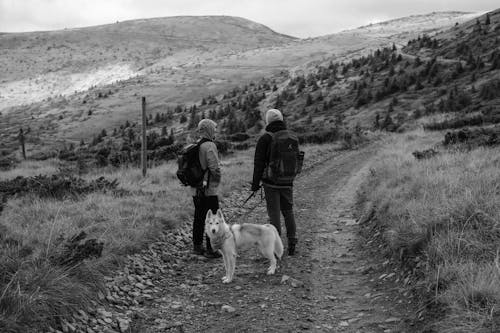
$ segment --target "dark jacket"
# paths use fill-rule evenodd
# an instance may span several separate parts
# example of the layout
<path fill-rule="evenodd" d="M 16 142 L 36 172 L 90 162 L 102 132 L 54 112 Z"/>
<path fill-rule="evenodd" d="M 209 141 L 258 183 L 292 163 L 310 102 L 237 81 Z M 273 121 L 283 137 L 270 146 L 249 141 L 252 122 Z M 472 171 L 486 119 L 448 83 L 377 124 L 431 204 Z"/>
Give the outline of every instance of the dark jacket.
<path fill-rule="evenodd" d="M 269 153 L 270 145 L 272 141 L 272 137 L 268 132 L 274 133 L 281 130 L 285 130 L 286 127 L 283 121 L 274 121 L 267 125 L 265 129 L 266 131 L 259 139 L 256 146 L 254 158 L 254 168 L 252 185 L 251 190 L 255 191 L 259 189 L 260 182 L 262 181 L 263 184 L 272 185 L 276 185 L 270 180 L 263 178 L 264 171 L 269 161 Z M 291 182 L 290 184 L 285 184 L 280 186 L 294 186 Z"/>

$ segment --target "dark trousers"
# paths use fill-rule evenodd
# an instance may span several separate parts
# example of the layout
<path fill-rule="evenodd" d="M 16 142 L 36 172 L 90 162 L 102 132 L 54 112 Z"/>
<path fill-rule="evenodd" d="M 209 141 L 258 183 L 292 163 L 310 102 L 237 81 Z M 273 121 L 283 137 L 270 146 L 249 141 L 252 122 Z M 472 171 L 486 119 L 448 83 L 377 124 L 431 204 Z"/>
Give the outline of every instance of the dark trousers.
<path fill-rule="evenodd" d="M 194 246 L 203 244 L 203 238 L 205 226 L 205 221 L 209 208 L 215 214 L 219 208 L 218 196 L 193 196 L 193 200 L 195 208 L 193 227 L 193 242 Z M 206 246 L 208 251 L 212 250 L 208 236 L 206 236 Z"/>
<path fill-rule="evenodd" d="M 276 188 L 264 185 L 263 184 L 268 215 L 271 224 L 275 226 L 281 236 L 281 232 L 280 211 L 284 218 L 287 234 L 288 242 L 294 244 L 297 242 L 296 231 L 296 227 L 293 210 L 293 187 L 281 188 Z"/>

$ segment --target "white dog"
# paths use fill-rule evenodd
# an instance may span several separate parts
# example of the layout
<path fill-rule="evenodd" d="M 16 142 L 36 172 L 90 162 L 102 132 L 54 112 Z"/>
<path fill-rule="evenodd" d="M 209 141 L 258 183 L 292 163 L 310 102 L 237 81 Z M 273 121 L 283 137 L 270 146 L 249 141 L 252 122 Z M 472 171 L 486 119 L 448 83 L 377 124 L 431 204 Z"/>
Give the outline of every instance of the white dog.
<path fill-rule="evenodd" d="M 245 223 L 240 225 L 236 224 L 229 226 L 225 221 L 220 209 L 214 215 L 210 209 L 206 217 L 205 231 L 210 239 L 212 248 L 221 252 L 223 256 L 226 274 L 222 279 L 223 283 L 228 283 L 232 281 L 234 275 L 237 253 L 237 249 L 245 249 L 253 246 L 257 246 L 263 256 L 270 260 L 270 266 L 267 271 L 268 276 L 274 274 L 276 270 L 277 262 L 276 258 L 281 259 L 283 252 L 283 245 L 280 237 L 276 229 L 273 225 L 269 224 L 262 225 Z"/>

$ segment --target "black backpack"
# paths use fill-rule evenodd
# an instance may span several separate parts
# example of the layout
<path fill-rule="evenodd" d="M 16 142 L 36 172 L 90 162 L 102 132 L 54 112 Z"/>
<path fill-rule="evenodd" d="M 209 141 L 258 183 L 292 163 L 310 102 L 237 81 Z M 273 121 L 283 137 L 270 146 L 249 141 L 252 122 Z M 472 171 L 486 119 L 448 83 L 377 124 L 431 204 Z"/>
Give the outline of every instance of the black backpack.
<path fill-rule="evenodd" d="M 199 148 L 203 143 L 211 140 L 205 138 L 194 144 L 190 144 L 186 146 L 182 149 L 178 155 L 178 169 L 176 174 L 181 183 L 185 186 L 198 187 L 201 185 L 205 174 L 208 171 L 202 169 L 199 158 Z"/>
<path fill-rule="evenodd" d="M 297 136 L 294 132 L 287 130 L 281 130 L 274 133 L 269 132 L 272 138 L 268 154 L 269 157 L 268 164 L 265 170 L 264 177 L 277 185 L 288 185 L 292 183 L 295 178 L 301 171 L 305 153 L 299 150 L 299 141 Z"/>

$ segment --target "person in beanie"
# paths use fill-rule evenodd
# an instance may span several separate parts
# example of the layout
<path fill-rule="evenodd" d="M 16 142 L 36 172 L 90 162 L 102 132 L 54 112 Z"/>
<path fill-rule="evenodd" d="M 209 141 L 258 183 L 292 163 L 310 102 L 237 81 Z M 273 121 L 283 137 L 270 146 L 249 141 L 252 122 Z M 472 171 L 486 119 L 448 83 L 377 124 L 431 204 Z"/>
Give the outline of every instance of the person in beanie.
<path fill-rule="evenodd" d="M 209 209 L 215 214 L 219 208 L 219 202 L 217 193 L 221 178 L 221 171 L 217 148 L 215 143 L 216 125 L 214 121 L 208 119 L 204 119 L 199 122 L 197 129 L 199 139 L 198 144 L 200 144 L 199 151 L 199 158 L 202 169 L 206 171 L 203 181 L 203 186 L 200 188 L 192 187 L 193 200 L 195 209 L 193 227 L 193 243 L 194 253 L 200 255 L 204 255 L 207 257 L 214 258 L 222 256 L 217 252 L 213 252 L 208 236 L 205 237 L 206 241 L 206 251 L 203 247 L 203 240 L 206 216 Z"/>
<path fill-rule="evenodd" d="M 285 222 L 286 230 L 288 241 L 288 255 L 294 255 L 297 241 L 296 232 L 296 228 L 293 209 L 293 183 L 276 185 L 272 180 L 264 178 L 265 169 L 269 162 L 269 151 L 272 140 L 271 134 L 286 129 L 282 114 L 278 109 L 269 109 L 265 115 L 266 131 L 258 140 L 255 151 L 253 179 L 251 189 L 251 191 L 257 191 L 260 187 L 261 182 L 264 189 L 268 216 L 271 224 L 275 226 L 281 236 L 280 212 L 282 214 Z"/>

